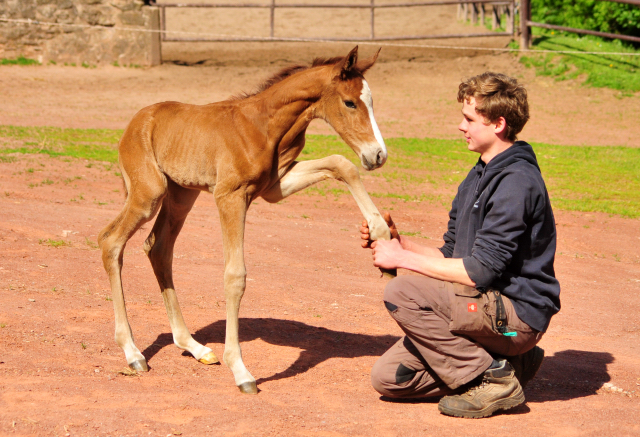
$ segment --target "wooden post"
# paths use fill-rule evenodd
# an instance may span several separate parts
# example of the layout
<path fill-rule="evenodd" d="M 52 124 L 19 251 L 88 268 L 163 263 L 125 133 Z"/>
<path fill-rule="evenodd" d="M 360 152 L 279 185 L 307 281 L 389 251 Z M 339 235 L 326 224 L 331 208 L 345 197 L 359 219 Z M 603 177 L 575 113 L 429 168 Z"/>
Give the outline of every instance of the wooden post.
<path fill-rule="evenodd" d="M 480 4 L 480 25 L 483 26 L 485 25 L 485 9 L 484 4 Z"/>
<path fill-rule="evenodd" d="M 515 1 L 512 1 L 506 8 L 507 17 L 506 26 L 506 31 L 511 34 L 515 37 Z"/>
<path fill-rule="evenodd" d="M 374 9 L 375 4 L 375 0 L 371 0 L 370 4 L 371 6 L 370 19 L 371 17 L 371 26 L 370 39 L 373 40 L 375 39 L 375 25 L 374 27 L 375 19 L 375 7 Z"/>
<path fill-rule="evenodd" d="M 498 26 L 499 28 L 500 19 L 498 13 L 498 6 L 494 5 L 492 5 L 492 30 L 495 30 Z"/>
<path fill-rule="evenodd" d="M 162 34 L 163 29 L 161 29 L 160 14 L 160 8 L 156 7 L 150 7 L 150 29 L 156 32 L 150 34 L 150 55 L 149 60 L 150 66 L 160 65 L 162 62 L 161 46 Z"/>
<path fill-rule="evenodd" d="M 478 7 L 476 3 L 472 3 L 471 8 L 472 6 L 472 10 L 471 21 L 473 25 L 477 24 L 478 18 Z"/>
<path fill-rule="evenodd" d="M 270 11 L 270 38 L 274 38 L 274 26 L 275 16 L 275 0 L 271 0 Z"/>
<path fill-rule="evenodd" d="M 520 17 L 521 39 L 521 50 L 528 50 L 530 47 L 531 38 L 530 27 L 526 24 L 530 20 L 531 14 L 531 8 L 529 0 L 521 0 L 520 5 Z"/>

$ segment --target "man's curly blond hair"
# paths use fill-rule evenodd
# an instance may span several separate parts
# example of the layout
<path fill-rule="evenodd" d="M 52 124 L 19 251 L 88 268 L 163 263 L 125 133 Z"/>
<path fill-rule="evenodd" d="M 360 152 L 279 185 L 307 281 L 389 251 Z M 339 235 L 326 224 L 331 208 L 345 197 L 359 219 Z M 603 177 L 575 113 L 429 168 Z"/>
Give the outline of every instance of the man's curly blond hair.
<path fill-rule="evenodd" d="M 506 120 L 506 126 L 505 135 L 507 140 L 515 142 L 517 134 L 521 132 L 529 118 L 529 109 L 526 89 L 514 79 L 503 74 L 490 72 L 485 73 L 472 77 L 462 82 L 459 86 L 457 100 L 461 103 L 473 97 L 476 102 L 476 112 L 484 117 L 487 122 L 496 123 L 501 116 Z"/>

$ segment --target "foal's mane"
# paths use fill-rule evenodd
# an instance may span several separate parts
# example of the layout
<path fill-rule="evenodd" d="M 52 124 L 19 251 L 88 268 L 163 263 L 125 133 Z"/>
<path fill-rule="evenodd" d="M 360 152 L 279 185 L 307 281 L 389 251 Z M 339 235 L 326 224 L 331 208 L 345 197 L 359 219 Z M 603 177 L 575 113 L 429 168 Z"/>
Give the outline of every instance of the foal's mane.
<path fill-rule="evenodd" d="M 332 58 L 315 58 L 310 66 L 302 65 L 292 65 L 284 68 L 258 86 L 254 92 L 250 93 L 242 92 L 241 94 L 231 97 L 230 100 L 242 100 L 256 95 L 266 90 L 275 84 L 297 73 L 316 67 L 330 65 L 334 65 L 344 60 L 344 57 L 334 57 Z M 359 73 L 356 66 L 355 70 Z"/>

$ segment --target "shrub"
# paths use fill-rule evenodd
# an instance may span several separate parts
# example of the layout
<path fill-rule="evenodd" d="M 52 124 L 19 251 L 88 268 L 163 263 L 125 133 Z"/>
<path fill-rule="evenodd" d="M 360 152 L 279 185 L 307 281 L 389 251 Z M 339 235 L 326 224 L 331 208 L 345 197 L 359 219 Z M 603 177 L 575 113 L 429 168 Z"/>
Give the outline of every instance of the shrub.
<path fill-rule="evenodd" d="M 618 3 L 602 0 L 531 0 L 533 21 L 576 28 L 635 36 L 640 36 L 640 7 L 634 5 Z"/>

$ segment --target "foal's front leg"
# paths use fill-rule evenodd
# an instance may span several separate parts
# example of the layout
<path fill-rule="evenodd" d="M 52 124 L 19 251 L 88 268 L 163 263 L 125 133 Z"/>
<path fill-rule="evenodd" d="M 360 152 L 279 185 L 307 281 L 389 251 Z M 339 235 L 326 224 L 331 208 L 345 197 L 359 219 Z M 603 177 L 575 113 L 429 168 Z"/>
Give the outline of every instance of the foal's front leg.
<path fill-rule="evenodd" d="M 298 162 L 294 162 L 285 175 L 268 191 L 261 196 L 267 201 L 275 203 L 290 195 L 316 183 L 331 178 L 342 181 L 346 184 L 368 224 L 372 240 L 390 240 L 390 229 L 371 200 L 362 183 L 357 167 L 343 156 L 339 155 L 333 155 L 322 159 Z"/>
<path fill-rule="evenodd" d="M 217 186 L 215 191 L 216 201 L 220 216 L 225 264 L 224 277 L 224 285 L 227 315 L 226 325 L 225 348 L 223 360 L 233 373 L 236 384 L 242 393 L 257 394 L 257 387 L 255 379 L 246 368 L 243 362 L 239 340 L 239 311 L 240 303 L 246 287 L 246 270 L 244 261 L 243 246 L 246 213 L 248 205 L 248 200 L 246 194 L 238 191 L 226 194 L 220 193 Z"/>

